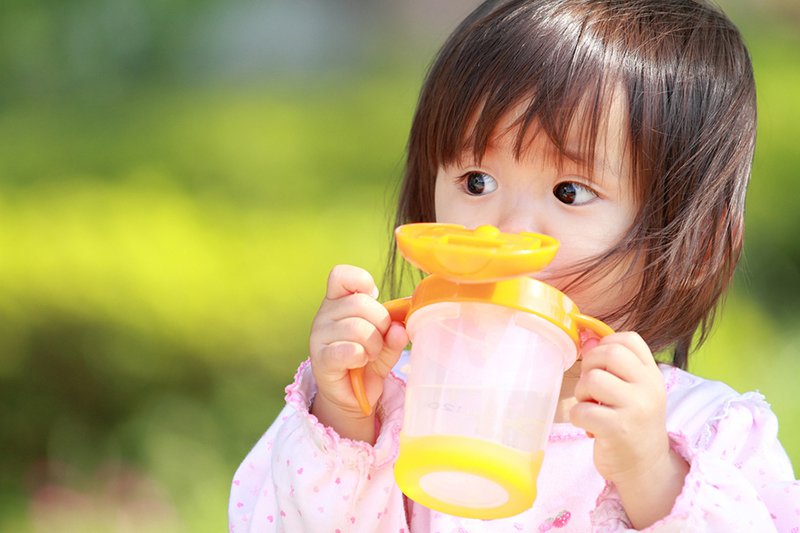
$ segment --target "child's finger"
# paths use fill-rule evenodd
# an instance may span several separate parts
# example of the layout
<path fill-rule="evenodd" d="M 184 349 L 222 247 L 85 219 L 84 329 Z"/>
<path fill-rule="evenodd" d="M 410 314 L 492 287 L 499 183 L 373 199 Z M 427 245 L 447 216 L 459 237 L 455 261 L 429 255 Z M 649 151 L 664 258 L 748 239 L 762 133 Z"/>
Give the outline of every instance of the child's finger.
<path fill-rule="evenodd" d="M 384 338 L 384 346 L 380 353 L 373 363 L 375 369 L 380 375 L 385 377 L 396 364 L 399 359 L 403 349 L 407 346 L 409 341 L 407 333 L 404 326 L 398 322 L 393 322 L 389 328 Z"/>
<path fill-rule="evenodd" d="M 596 337 L 590 337 L 583 341 L 582 341 L 580 353 L 582 357 L 584 354 L 589 352 L 596 347 L 600 343 L 600 339 Z"/>
<path fill-rule="evenodd" d="M 358 293 L 359 294 L 351 294 L 340 298 L 334 302 L 328 302 L 326 313 L 326 319 L 332 321 L 337 321 L 345 319 L 349 317 L 358 317 L 363 319 L 372 324 L 383 335 L 385 335 L 391 323 L 391 319 L 387 309 L 370 295 Z"/>
<path fill-rule="evenodd" d="M 617 419 L 617 414 L 615 408 L 605 405 L 589 402 L 579 402 L 571 408 L 569 414 L 570 422 L 577 427 L 581 428 L 589 433 L 591 437 L 600 436 L 605 436 L 616 427 Z"/>
<path fill-rule="evenodd" d="M 384 344 L 383 336 L 380 331 L 376 329 L 374 325 L 365 319 L 358 317 L 349 317 L 335 322 L 325 331 L 325 336 L 320 339 L 320 342 L 324 344 L 332 344 L 336 342 L 350 342 L 358 344 L 362 346 L 365 352 L 371 359 L 377 356 L 383 348 Z"/>
<path fill-rule="evenodd" d="M 620 332 L 606 337 L 601 340 L 600 345 L 618 344 L 625 347 L 636 356 L 638 360 L 646 366 L 652 366 L 656 365 L 652 352 L 647 344 L 640 335 L 634 332 Z"/>
<path fill-rule="evenodd" d="M 348 341 L 338 341 L 322 346 L 318 354 L 318 358 L 311 363 L 319 371 L 325 374 L 340 374 L 350 369 L 363 367 L 367 364 L 368 360 L 367 354 L 364 348 L 360 343 Z"/>
<path fill-rule="evenodd" d="M 575 387 L 574 393 L 576 398 L 579 402 L 594 402 L 612 406 L 619 406 L 624 405 L 631 392 L 631 385 L 625 382 L 615 375 L 605 370 L 598 368 L 594 368 L 587 371 L 582 368 L 582 375 Z"/>
<path fill-rule="evenodd" d="M 621 380 L 628 383 L 632 383 L 637 381 L 641 372 L 641 363 L 637 356 L 629 350 L 626 346 L 615 343 L 601 343 L 590 351 L 584 354 L 581 363 L 581 373 L 582 375 L 594 369 L 598 369 L 606 371 L 616 376 Z"/>
<path fill-rule="evenodd" d="M 331 299 L 337 299 L 350 294 L 361 293 L 377 298 L 378 290 L 376 285 L 371 275 L 366 270 L 350 265 L 337 265 L 331 271 L 328 278 L 326 293 L 326 298 Z"/>
<path fill-rule="evenodd" d="M 403 349 L 408 345 L 409 341 L 408 333 L 403 324 L 394 321 L 390 326 L 384 338 L 385 348 L 385 352 L 393 356 L 392 367 L 394 365 Z"/>

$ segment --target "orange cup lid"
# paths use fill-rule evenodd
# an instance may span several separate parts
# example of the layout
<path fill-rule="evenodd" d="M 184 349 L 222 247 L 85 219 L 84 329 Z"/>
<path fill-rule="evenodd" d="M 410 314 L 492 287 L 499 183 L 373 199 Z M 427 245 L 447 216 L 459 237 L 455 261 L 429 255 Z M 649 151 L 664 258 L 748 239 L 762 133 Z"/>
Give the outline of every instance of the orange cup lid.
<path fill-rule="evenodd" d="M 501 281 L 477 284 L 453 282 L 437 275 L 431 275 L 421 281 L 411 297 L 391 301 L 386 304 L 394 320 L 405 322 L 415 311 L 430 305 L 443 302 L 472 302 L 489 303 L 515 309 L 541 317 L 566 332 L 579 349 L 581 344 L 581 332 L 589 332 L 598 338 L 614 333 L 611 328 L 598 319 L 582 314 L 570 298 L 557 289 L 544 282 L 526 277 L 518 277 Z"/>
<path fill-rule="evenodd" d="M 417 223 L 399 226 L 395 231 L 398 248 L 405 259 L 424 271 L 452 281 L 463 283 L 487 283 L 531 274 L 540 271 L 552 261 L 559 246 L 558 240 L 546 235 L 524 232 L 514 234 L 502 232 L 494 226 L 481 226 L 474 229 L 468 229 L 461 225 L 433 223 Z"/>

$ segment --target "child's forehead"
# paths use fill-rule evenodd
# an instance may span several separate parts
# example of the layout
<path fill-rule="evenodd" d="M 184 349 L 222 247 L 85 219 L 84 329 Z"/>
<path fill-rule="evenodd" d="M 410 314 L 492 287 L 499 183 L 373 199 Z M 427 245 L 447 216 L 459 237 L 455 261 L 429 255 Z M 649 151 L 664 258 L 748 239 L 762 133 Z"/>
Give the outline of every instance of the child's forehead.
<path fill-rule="evenodd" d="M 629 129 L 626 103 L 621 91 L 615 90 L 602 99 L 603 103 L 593 107 L 585 97 L 576 108 L 568 113 L 569 119 L 559 127 L 554 127 L 553 115 L 543 117 L 530 114 L 530 101 L 524 100 L 516 103 L 492 123 L 491 112 L 484 114 L 484 106 L 479 106 L 466 123 L 460 145 L 454 154 L 459 161 L 480 162 L 486 152 L 513 147 L 515 158 L 525 161 L 533 151 L 538 159 L 543 153 L 557 161 L 569 161 L 591 167 L 599 164 L 616 172 L 621 171 L 628 156 Z"/>

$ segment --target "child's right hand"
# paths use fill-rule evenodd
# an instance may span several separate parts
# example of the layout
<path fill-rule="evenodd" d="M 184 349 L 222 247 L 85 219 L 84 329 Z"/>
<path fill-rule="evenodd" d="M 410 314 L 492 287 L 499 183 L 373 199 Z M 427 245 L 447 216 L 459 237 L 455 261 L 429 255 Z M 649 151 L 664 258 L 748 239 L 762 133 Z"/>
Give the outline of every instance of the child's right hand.
<path fill-rule="evenodd" d="M 378 289 L 371 275 L 363 269 L 347 265 L 338 265 L 331 270 L 328 280 L 326 295 L 313 322 L 310 337 L 310 351 L 312 371 L 319 390 L 311 410 L 320 422 L 331 427 L 344 437 L 368 441 L 374 439 L 374 419 L 361 411 L 349 380 L 349 369 L 364 367 L 363 379 L 368 400 L 373 409 L 382 393 L 384 380 L 397 361 L 403 349 L 409 343 L 404 325 L 392 322 L 386 308 L 377 301 Z"/>

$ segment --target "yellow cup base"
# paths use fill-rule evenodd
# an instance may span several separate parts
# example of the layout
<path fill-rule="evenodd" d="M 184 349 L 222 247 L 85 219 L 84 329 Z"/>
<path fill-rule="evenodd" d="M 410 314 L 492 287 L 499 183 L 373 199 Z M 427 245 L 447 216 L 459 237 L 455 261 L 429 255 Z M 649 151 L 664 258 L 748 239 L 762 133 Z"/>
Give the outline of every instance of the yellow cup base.
<path fill-rule="evenodd" d="M 536 481 L 543 458 L 543 452 L 526 453 L 491 441 L 461 436 L 443 435 L 444 436 L 401 437 L 400 452 L 395 468 L 395 478 L 402 491 L 411 499 L 427 507 L 447 514 L 469 518 L 492 519 L 516 515 L 530 508 L 536 496 Z"/>

